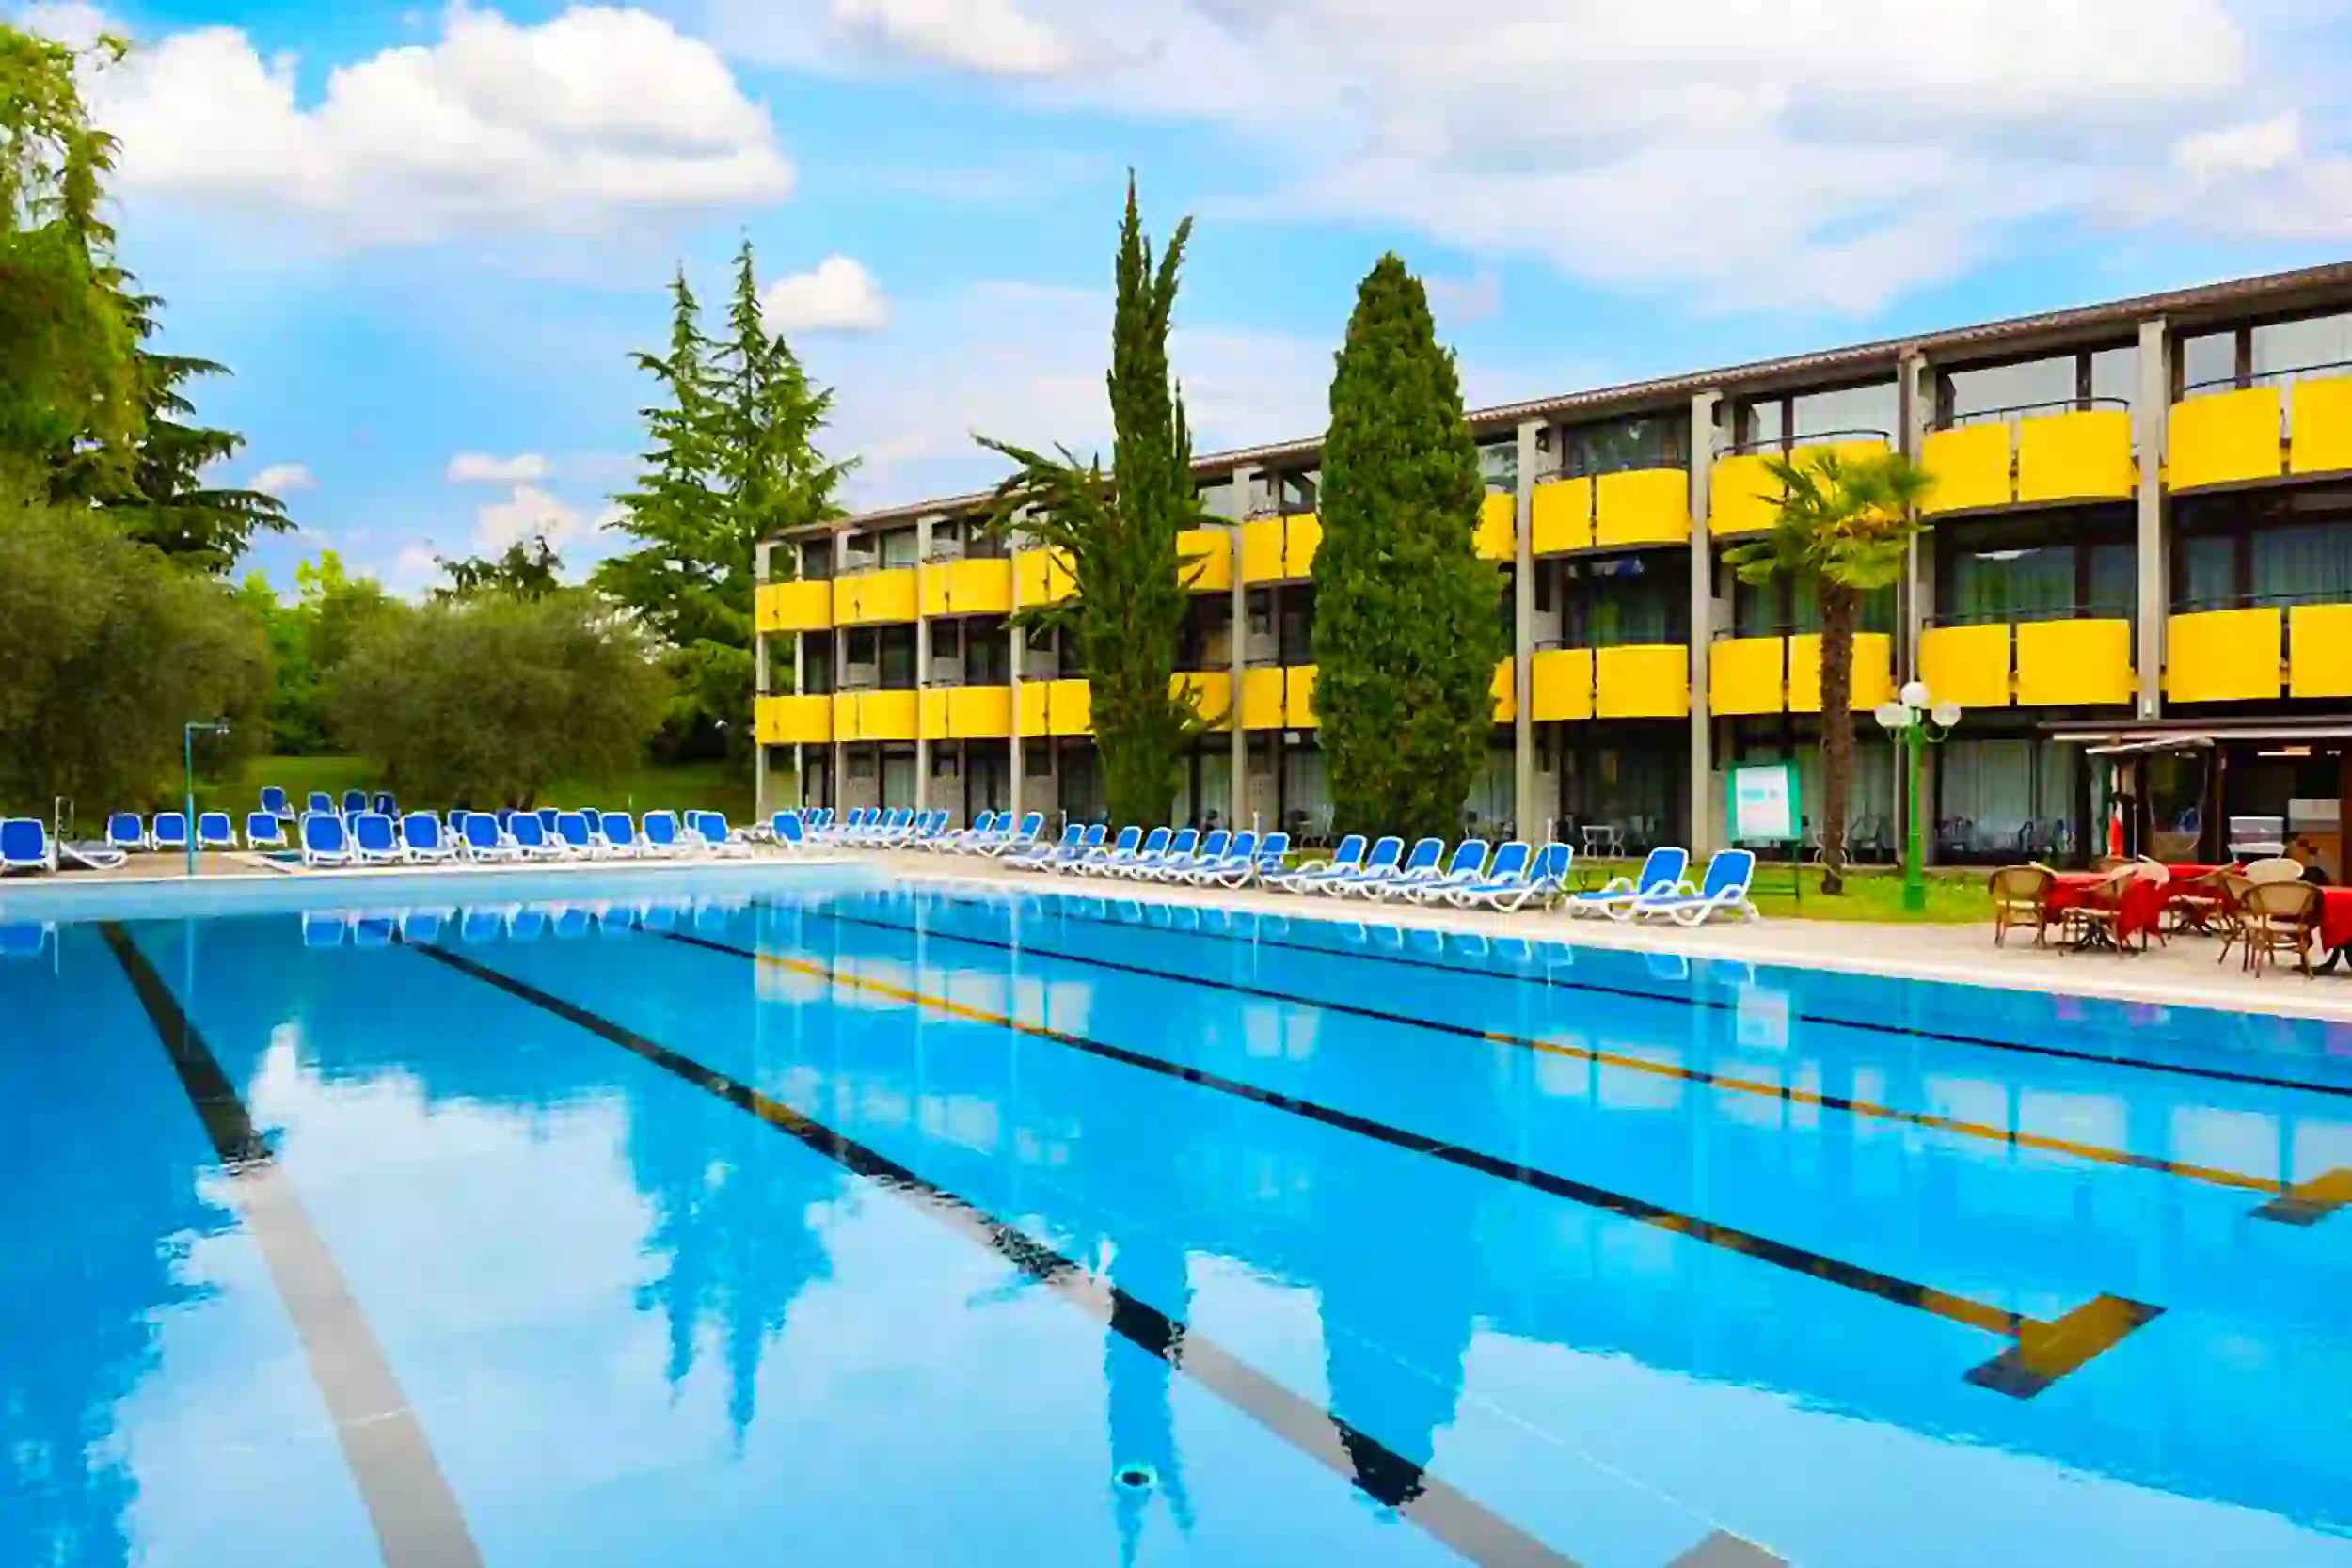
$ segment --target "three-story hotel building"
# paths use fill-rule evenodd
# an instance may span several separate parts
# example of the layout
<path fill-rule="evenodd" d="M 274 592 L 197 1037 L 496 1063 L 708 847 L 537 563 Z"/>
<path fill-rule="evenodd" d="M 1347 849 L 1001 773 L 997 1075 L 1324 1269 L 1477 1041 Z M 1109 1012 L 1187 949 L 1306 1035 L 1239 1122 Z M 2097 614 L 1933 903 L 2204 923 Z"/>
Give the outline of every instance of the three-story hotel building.
<path fill-rule="evenodd" d="M 1931 757 L 1924 815 L 1944 861 L 2080 858 L 2122 831 L 2134 848 L 2188 860 L 2265 837 L 2306 837 L 2333 870 L 2352 758 L 2352 264 L 2340 264 L 1472 411 L 1487 487 L 1475 546 L 1494 564 L 1510 656 L 1496 667 L 1490 763 L 1464 808 L 1485 829 L 1586 844 L 1721 843 L 1724 768 L 1743 761 L 1794 759 L 1807 781 L 1818 767 L 1819 636 L 1804 594 L 1740 583 L 1723 555 L 1768 523 L 1766 457 L 1820 445 L 1908 453 L 1935 478 L 1905 580 L 1868 601 L 1854 664 L 1861 762 L 1850 834 L 1863 855 L 1891 853 L 1903 830 L 1893 758 L 1867 712 L 1913 677 L 1964 714 Z M 804 802 L 1098 814 L 1086 671 L 1054 635 L 1009 633 L 1012 611 L 1071 592 L 1063 562 L 977 530 L 988 498 L 975 494 L 885 509 L 771 540 L 761 550 L 757 736 L 763 806 Z M 1319 440 L 1307 438 L 1200 457 L 1194 469 L 1209 524 L 1182 541 L 1198 561 L 1175 680 L 1194 686 L 1214 726 L 1191 754 L 1174 814 L 1320 833 L 1330 826 L 1316 732 L 1312 637 Z"/>

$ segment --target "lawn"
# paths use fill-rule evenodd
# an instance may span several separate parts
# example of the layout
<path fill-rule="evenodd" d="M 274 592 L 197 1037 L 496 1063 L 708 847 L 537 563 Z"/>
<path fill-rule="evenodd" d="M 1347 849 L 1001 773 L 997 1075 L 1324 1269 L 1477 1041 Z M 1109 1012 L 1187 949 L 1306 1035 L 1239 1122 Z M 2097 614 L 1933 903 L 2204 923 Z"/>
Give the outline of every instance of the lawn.
<path fill-rule="evenodd" d="M 670 766 L 646 765 L 606 780 L 558 782 L 545 796 L 547 803 L 625 810 L 637 814 L 648 809 L 716 809 L 737 823 L 750 822 L 755 813 L 749 764 L 737 768 L 722 763 L 696 763 Z M 199 809 L 226 809 L 237 814 L 255 808 L 261 787 L 274 784 L 286 789 L 297 807 L 309 791 L 321 790 L 337 797 L 349 788 L 373 789 L 377 782 L 372 768 L 360 758 L 331 756 L 265 756 L 250 760 L 234 782 L 199 785 Z M 779 798 L 790 795 L 787 779 L 778 785 Z M 448 803 L 418 800 L 406 803 L 437 807 Z"/>

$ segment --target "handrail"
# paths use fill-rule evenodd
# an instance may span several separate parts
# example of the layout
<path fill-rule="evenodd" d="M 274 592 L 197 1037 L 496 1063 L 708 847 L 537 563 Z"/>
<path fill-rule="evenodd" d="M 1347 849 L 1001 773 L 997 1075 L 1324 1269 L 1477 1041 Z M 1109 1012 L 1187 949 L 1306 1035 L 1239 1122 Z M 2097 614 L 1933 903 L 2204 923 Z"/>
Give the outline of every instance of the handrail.
<path fill-rule="evenodd" d="M 1778 437 L 1718 446 L 1713 452 L 1717 458 L 1751 454 L 1767 451 L 1789 451 L 1803 445 L 1827 443 L 1843 439 L 1872 437 L 1893 444 L 1893 433 L 1883 429 L 1858 427 L 1810 433 L 1795 436 Z"/>
<path fill-rule="evenodd" d="M 1991 625 L 2083 620 L 2133 620 L 2135 606 L 2128 604 L 2080 602 L 2051 610 L 2022 608 L 2001 610 L 1944 612 L 1930 616 L 1923 625 L 1925 629 L 1957 628 Z"/>
<path fill-rule="evenodd" d="M 1652 471 L 1688 473 L 1689 459 L 1686 453 L 1678 464 L 1634 461 L 1605 467 L 1563 465 L 1537 474 L 1535 483 L 1540 483 L 1553 481 L 1603 477 L 1618 473 Z"/>
<path fill-rule="evenodd" d="M 2352 371 L 2352 360 L 2339 360 L 2251 372 L 2242 378 L 2236 374 L 2184 384 L 2182 401 L 2196 393 L 2213 388 L 2248 389 L 2258 384 L 2304 376 L 2322 371 Z"/>
<path fill-rule="evenodd" d="M 2222 610 L 2281 608 L 2312 604 L 2352 604 L 2352 591 L 2320 589 L 2301 592 L 2257 592 L 2176 598 L 2169 612 L 2172 614 L 2192 613 Z"/>
<path fill-rule="evenodd" d="M 2128 413 L 2131 408 L 2130 399 L 2111 396 L 2093 396 L 2058 399 L 1957 413 L 1937 429 L 1961 428 L 1973 421 L 2026 414 L 2044 409 L 2060 409 L 2072 412 L 2085 412 L 2103 407 L 2118 408 Z"/>

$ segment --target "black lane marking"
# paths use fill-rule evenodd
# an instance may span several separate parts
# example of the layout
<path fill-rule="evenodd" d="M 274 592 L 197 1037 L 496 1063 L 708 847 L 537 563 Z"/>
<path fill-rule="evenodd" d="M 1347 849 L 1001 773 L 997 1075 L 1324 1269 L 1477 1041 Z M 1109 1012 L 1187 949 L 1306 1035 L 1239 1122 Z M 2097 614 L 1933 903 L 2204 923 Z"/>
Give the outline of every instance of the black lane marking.
<path fill-rule="evenodd" d="M 1281 1439 L 1419 1526 L 1470 1561 L 1497 1568 L 1578 1568 L 1570 1560 L 1337 1416 L 1311 1402 L 1163 1312 L 958 1195 L 858 1142 L 729 1076 L 603 1016 L 437 944 L 408 946 L 416 952 L 632 1053 L 700 1090 L 743 1111 L 855 1176 L 870 1180 L 949 1228 L 994 1253 L 1143 1352 L 1184 1373 Z"/>
<path fill-rule="evenodd" d="M 2053 1368 L 2041 1381 L 1991 1375 L 1984 1367 L 1969 1374 L 1972 1383 L 2018 1397 L 2030 1397 L 2163 1310 L 2104 1293 L 2051 1323 L 1978 1301 L 1537 1168 L 1518 1164 L 1328 1106 L 1078 1035 L 1024 1022 L 945 998 L 801 959 L 758 952 L 685 932 L 652 933 L 673 942 L 777 967 L 832 983 L 1040 1038 L 1094 1056 L 1200 1086 L 1680 1235 L 1787 1270 L 2016 1340 L 1995 1362 L 2019 1359 L 2031 1369 Z M 2090 1319 L 2115 1328 L 2111 1338 L 2064 1365 L 2057 1365 L 2047 1353 L 2051 1334 L 2105 1303 L 2120 1303 L 2139 1314 Z M 2079 1336 L 2064 1341 L 2071 1351 Z"/>
<path fill-rule="evenodd" d="M 2169 1175 L 2234 1190 L 2277 1195 L 2285 1191 L 2283 1184 L 2270 1178 L 2162 1159 L 2131 1151 L 1886 1106 L 1845 1097 L 1726 1076 L 1620 1053 L 1533 1038 L 1355 1004 L 1311 997 L 1246 983 L 1163 970 L 930 927 L 918 927 L 818 909 L 804 912 L 831 922 L 971 945 L 1265 999 L 1622 1069 L 1659 1077 L 1961 1135 L 2016 1148 L 2029 1148 L 2093 1162 Z M 2352 1197 L 2323 1177 L 2308 1184 L 2311 1224 Z M 2255 1212 L 2265 1217 L 2288 1217 L 2270 1214 L 2268 1205 Z"/>
<path fill-rule="evenodd" d="M 385 1354 L 281 1164 L 258 1131 L 232 1084 L 168 987 L 119 923 L 104 922 L 100 929 L 144 1008 L 224 1168 L 238 1212 L 259 1246 L 303 1349 L 375 1533 L 386 1568 L 480 1568 L 482 1560 L 460 1508 Z"/>
<path fill-rule="evenodd" d="M 1055 906 L 1056 916 L 1127 929 L 1145 929 L 1214 941 L 1229 940 L 1324 956 L 1431 970 L 1451 974 L 1519 985 L 1569 990 L 1724 1011 L 1737 1011 L 1732 1000 L 1615 986 L 1586 980 L 1475 969 L 1410 956 L 1291 941 L 1256 934 L 1225 938 L 1210 932 L 1126 922 Z M 2035 1045 L 1891 1022 L 1864 1022 L 1831 1015 L 1797 1012 L 1790 1015 L 1799 1022 L 2097 1065 L 2352 1099 L 2352 1086 L 2329 1085 L 2226 1069 L 2108 1055 L 2045 1045 Z M 1520 940 L 1574 944 L 1571 938 L 1546 936 Z M 986 900 L 956 898 L 958 902 L 986 907 Z M 1965 982 L 1909 981 L 1915 984 L 1962 984 Z M 1900 976 L 1862 976 L 1899 980 Z M 1251 911 L 1261 920 L 1269 916 Z"/>

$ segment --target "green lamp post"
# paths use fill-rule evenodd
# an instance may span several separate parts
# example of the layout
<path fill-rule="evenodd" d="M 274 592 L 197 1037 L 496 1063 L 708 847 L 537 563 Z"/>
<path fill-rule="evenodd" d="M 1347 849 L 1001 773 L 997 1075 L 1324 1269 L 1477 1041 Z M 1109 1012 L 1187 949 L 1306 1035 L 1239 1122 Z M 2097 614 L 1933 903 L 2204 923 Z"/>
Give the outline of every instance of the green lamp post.
<path fill-rule="evenodd" d="M 186 835 L 186 874 L 191 878 L 196 874 L 197 816 L 193 792 L 193 739 L 197 733 L 228 734 L 230 726 L 225 720 L 190 721 L 183 724 L 183 771 L 184 824 Z"/>
<path fill-rule="evenodd" d="M 1908 798 L 1903 907 L 1909 912 L 1922 912 L 1926 907 L 1921 802 L 1921 781 L 1927 746 L 1943 741 L 1959 723 L 1963 711 L 1956 702 L 1933 702 L 1927 684 L 1915 678 L 1903 686 L 1896 700 L 1881 705 L 1873 714 L 1898 748 L 1899 757 L 1907 762 Z"/>

